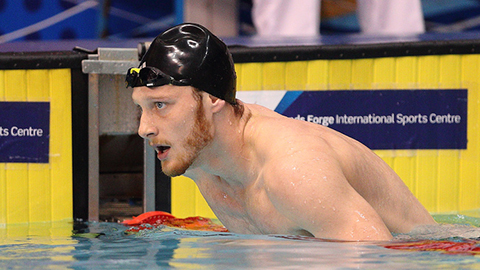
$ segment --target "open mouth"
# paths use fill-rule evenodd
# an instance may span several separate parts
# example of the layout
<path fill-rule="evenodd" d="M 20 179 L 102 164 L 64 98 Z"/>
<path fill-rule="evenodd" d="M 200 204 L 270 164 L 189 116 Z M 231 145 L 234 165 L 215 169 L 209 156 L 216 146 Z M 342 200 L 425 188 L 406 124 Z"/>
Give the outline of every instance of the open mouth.
<path fill-rule="evenodd" d="M 169 152 L 170 146 L 163 145 L 159 145 L 155 147 L 157 153 L 157 157 L 159 160 L 163 160 L 167 158 Z"/>
<path fill-rule="evenodd" d="M 163 153 L 167 151 L 169 148 L 170 150 L 170 146 L 159 146 L 158 145 L 157 150 L 159 153 Z"/>

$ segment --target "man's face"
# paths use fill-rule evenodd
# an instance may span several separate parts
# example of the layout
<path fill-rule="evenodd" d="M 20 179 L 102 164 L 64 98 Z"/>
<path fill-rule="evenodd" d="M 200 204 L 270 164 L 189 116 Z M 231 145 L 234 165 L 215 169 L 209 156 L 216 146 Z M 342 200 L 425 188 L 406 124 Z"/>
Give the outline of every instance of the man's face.
<path fill-rule="evenodd" d="M 203 108 L 203 104 L 200 96 L 193 93 L 194 89 L 188 86 L 184 87 L 166 85 L 156 88 L 138 87 L 134 88 L 132 95 L 133 101 L 141 108 L 141 116 L 138 132 L 141 137 L 149 140 L 149 144 L 156 150 L 158 159 L 161 160 L 163 172 L 169 176 L 177 176 L 183 174 L 194 162 L 203 148 L 213 140 L 212 123 L 207 121 Z"/>

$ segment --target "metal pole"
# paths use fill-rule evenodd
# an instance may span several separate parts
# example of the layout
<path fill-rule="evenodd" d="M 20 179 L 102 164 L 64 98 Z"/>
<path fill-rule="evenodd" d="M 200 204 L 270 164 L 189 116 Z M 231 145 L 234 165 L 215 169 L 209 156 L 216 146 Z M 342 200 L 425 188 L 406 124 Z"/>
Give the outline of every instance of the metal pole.
<path fill-rule="evenodd" d="M 88 118 L 89 128 L 88 136 L 89 154 L 88 153 L 89 158 L 88 181 L 89 185 L 88 196 L 88 217 L 89 221 L 99 221 L 99 105 L 99 74 L 89 73 L 89 91 L 88 104 L 89 114 Z"/>
<path fill-rule="evenodd" d="M 149 146 L 148 141 L 144 139 L 144 199 L 143 197 L 144 212 L 155 211 L 155 204 L 156 200 L 155 195 L 155 152 L 153 148 Z"/>

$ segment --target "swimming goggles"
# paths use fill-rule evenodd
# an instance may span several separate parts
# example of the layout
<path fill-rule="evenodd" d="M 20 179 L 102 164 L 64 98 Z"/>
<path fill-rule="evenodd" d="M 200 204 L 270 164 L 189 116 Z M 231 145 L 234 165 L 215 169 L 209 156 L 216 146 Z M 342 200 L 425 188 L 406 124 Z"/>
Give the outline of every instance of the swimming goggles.
<path fill-rule="evenodd" d="M 179 81 L 172 77 L 164 73 L 158 69 L 154 67 L 147 67 L 140 68 L 132 68 L 128 69 L 126 76 L 126 87 L 138 87 L 142 86 L 153 87 L 165 85 L 169 84 L 179 86 L 188 86 L 189 84 L 185 82 Z"/>

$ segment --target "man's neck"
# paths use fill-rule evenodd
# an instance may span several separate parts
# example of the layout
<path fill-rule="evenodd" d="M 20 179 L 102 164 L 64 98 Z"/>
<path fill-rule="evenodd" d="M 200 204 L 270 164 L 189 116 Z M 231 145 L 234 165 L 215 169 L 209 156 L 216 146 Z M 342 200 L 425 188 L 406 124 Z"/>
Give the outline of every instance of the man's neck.
<path fill-rule="evenodd" d="M 251 117 L 251 111 L 246 106 L 242 117 L 236 115 L 231 107 L 224 111 L 214 116 L 213 123 L 215 130 L 214 140 L 208 146 L 203 149 L 194 163 L 185 175 L 195 180 L 201 178 L 206 174 L 218 177 L 232 185 L 245 184 L 244 182 L 248 181 L 248 175 L 253 164 L 251 158 L 252 153 L 248 141 L 248 134 L 246 134 L 246 128 Z"/>

